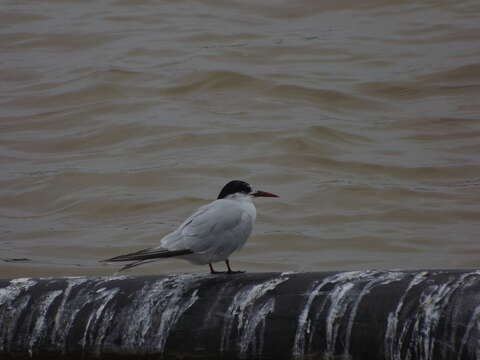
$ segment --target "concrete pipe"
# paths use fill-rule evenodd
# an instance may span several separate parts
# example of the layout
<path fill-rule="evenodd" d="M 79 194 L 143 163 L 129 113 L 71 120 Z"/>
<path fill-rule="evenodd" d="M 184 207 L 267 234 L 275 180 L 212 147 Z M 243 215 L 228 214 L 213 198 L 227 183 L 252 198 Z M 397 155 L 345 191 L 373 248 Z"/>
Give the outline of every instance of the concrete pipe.
<path fill-rule="evenodd" d="M 264 359 L 445 360 L 471 360 L 480 358 L 480 271 L 429 270 L 425 271 L 362 271 L 307 273 L 252 273 L 229 275 L 191 274 L 176 276 L 139 276 L 40 278 L 24 278 L 0 281 L 0 359 L 92 359 Z"/>

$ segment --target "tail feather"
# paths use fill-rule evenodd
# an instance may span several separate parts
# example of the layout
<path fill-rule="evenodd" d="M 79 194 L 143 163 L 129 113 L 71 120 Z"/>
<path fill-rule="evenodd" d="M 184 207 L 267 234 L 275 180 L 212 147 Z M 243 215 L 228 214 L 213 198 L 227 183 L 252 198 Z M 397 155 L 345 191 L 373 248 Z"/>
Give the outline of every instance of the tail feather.
<path fill-rule="evenodd" d="M 142 260 L 133 262 L 126 265 L 122 267 L 117 271 L 120 272 L 121 272 L 125 270 L 130 269 L 137 266 L 145 264 L 152 262 L 153 262 L 157 261 L 155 259 L 153 260 Z"/>
<path fill-rule="evenodd" d="M 127 254 L 114 257 L 109 259 L 103 260 L 105 262 L 124 262 L 131 261 L 142 262 L 146 260 L 171 257 L 192 254 L 194 253 L 190 250 L 185 249 L 183 250 L 170 250 L 154 248 L 149 248 L 151 249 L 146 249 L 132 253 Z M 125 268 L 136 266 L 134 264 L 130 264 L 125 266 Z"/>

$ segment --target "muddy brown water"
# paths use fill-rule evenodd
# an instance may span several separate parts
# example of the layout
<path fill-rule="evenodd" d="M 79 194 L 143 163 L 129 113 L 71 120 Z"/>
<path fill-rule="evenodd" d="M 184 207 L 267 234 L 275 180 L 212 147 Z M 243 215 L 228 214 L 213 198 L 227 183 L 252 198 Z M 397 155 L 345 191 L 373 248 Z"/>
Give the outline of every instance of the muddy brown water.
<path fill-rule="evenodd" d="M 214 199 L 222 186 L 230 179 L 243 179 L 264 190 L 279 194 L 282 198 L 257 200 L 258 218 L 254 233 L 244 249 L 231 257 L 233 268 L 251 271 L 299 271 L 386 268 L 468 268 L 480 265 L 480 6 L 477 1 L 404 1 L 382 0 L 321 2 L 193 1 L 110 0 L 95 2 L 79 0 L 33 2 L 6 0 L 0 10 L 0 277 L 94 274 L 112 274 L 117 267 L 101 264 L 97 260 L 155 245 L 161 237 L 173 229 L 196 208 Z M 132 270 L 131 274 L 156 274 L 208 271 L 180 260 L 168 260 Z"/>

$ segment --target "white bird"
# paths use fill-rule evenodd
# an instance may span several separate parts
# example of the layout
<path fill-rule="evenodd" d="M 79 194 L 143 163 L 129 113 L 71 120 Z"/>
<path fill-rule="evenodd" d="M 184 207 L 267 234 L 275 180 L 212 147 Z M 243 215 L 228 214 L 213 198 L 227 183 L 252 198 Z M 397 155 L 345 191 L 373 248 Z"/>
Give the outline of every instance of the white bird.
<path fill-rule="evenodd" d="M 133 262 L 120 269 L 123 270 L 163 258 L 178 257 L 189 261 L 195 264 L 208 264 L 212 273 L 219 273 L 213 269 L 213 263 L 224 261 L 230 274 L 242 271 L 232 271 L 229 261 L 229 256 L 244 245 L 251 233 L 256 217 L 256 209 L 252 201 L 253 197 L 279 197 L 274 194 L 258 190 L 254 191 L 248 183 L 237 180 L 232 180 L 223 187 L 216 200 L 199 208 L 196 212 L 184 221 L 176 230 L 162 238 L 159 246 L 105 260 L 107 262 Z"/>

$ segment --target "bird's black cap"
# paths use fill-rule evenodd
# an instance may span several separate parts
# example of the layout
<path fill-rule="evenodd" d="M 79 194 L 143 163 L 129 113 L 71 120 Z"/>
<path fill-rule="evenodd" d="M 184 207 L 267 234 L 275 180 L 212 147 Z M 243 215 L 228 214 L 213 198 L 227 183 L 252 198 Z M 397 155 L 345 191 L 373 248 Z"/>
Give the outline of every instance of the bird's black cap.
<path fill-rule="evenodd" d="M 247 183 L 243 181 L 238 180 L 234 180 L 229 182 L 224 186 L 219 194 L 217 199 L 222 199 L 228 196 L 233 194 L 238 193 L 250 194 L 252 191 L 252 187 Z"/>

